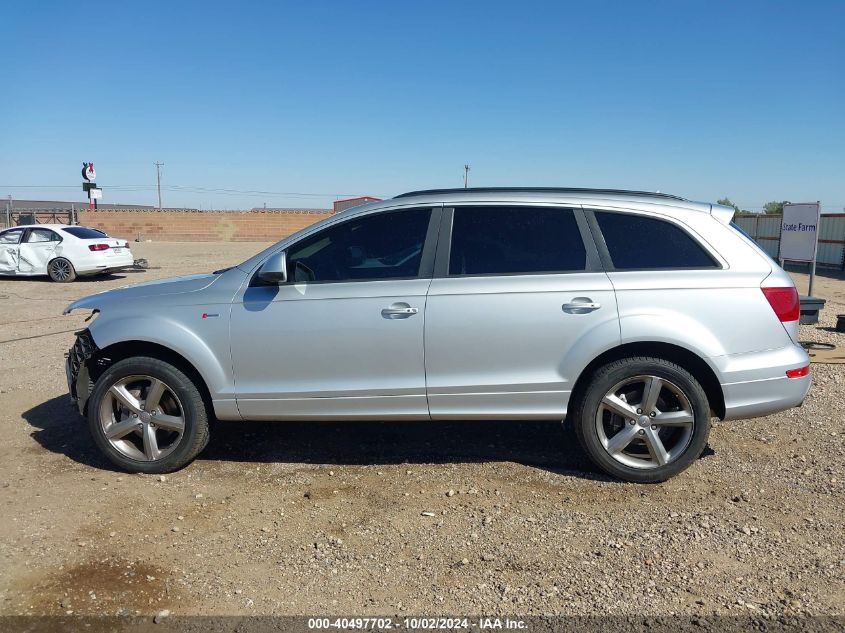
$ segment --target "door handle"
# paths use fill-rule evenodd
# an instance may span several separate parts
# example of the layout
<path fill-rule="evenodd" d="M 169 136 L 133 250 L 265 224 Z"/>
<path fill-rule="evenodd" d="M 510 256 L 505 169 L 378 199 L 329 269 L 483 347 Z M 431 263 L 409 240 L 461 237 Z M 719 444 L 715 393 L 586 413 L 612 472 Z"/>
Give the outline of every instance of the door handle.
<path fill-rule="evenodd" d="M 585 314 L 601 308 L 601 304 L 593 301 L 588 297 L 576 297 L 570 303 L 563 304 L 562 308 L 564 312 L 575 314 Z"/>
<path fill-rule="evenodd" d="M 407 318 L 416 314 L 419 312 L 418 308 L 412 307 L 405 303 L 395 303 L 389 307 L 381 310 L 381 314 L 384 318 L 391 319 Z"/>

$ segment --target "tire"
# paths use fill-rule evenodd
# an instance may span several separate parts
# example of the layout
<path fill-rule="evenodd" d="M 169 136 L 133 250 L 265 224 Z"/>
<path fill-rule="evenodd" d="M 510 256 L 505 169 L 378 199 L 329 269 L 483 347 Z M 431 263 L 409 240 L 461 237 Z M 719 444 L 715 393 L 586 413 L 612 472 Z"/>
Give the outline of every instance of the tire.
<path fill-rule="evenodd" d="M 572 408 L 573 427 L 580 444 L 595 465 L 608 474 L 621 480 L 637 483 L 656 483 L 665 481 L 686 469 L 697 459 L 706 446 L 710 429 L 710 409 L 707 397 L 699 382 L 685 369 L 664 359 L 648 357 L 631 357 L 609 363 L 596 371 L 585 389 Z M 651 402 L 655 403 L 651 411 L 643 410 Z"/>
<path fill-rule="evenodd" d="M 115 363 L 102 374 L 96 383 L 88 403 L 88 417 L 89 429 L 96 445 L 111 462 L 121 469 L 129 472 L 158 474 L 175 471 L 190 463 L 207 445 L 209 437 L 209 413 L 200 391 L 194 380 L 177 367 L 159 359 L 148 357 L 132 357 Z"/>
<path fill-rule="evenodd" d="M 78 277 L 71 262 L 65 258 L 55 258 L 49 262 L 47 271 L 50 278 L 53 282 L 64 283 L 72 282 Z"/>

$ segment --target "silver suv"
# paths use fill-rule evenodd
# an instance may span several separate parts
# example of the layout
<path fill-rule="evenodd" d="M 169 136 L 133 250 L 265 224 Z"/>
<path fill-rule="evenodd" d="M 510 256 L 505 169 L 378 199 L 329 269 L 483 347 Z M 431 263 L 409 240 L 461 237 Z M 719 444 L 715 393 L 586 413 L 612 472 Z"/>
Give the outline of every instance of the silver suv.
<path fill-rule="evenodd" d="M 567 420 L 588 456 L 606 473 L 633 482 L 660 482 L 687 468 L 705 449 L 712 417 L 731 419 L 765 415 L 801 404 L 810 387 L 809 358 L 797 342 L 799 300 L 790 277 L 733 224 L 731 209 L 657 193 L 557 188 L 489 188 L 415 192 L 349 209 L 290 236 L 239 265 L 212 273 L 134 285 L 82 298 L 65 309 L 89 308 L 99 313 L 68 354 L 66 366 L 70 392 L 100 449 L 122 469 L 150 473 L 170 472 L 190 462 L 209 442 L 209 420 Z"/>

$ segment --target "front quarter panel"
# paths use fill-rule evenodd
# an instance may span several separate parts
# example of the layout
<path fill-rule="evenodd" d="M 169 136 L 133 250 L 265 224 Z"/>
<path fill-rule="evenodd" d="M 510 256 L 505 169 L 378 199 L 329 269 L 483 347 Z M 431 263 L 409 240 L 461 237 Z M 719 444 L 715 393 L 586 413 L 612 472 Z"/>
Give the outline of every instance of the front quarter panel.
<path fill-rule="evenodd" d="M 243 279 L 243 273 L 233 268 L 195 292 L 168 293 L 177 284 L 188 285 L 195 280 L 199 286 L 203 283 L 200 279 L 165 281 L 89 296 L 72 303 L 65 312 L 78 308 L 98 310 L 99 314 L 89 325 L 88 330 L 99 350 L 120 343 L 140 341 L 160 345 L 184 357 L 202 377 L 209 391 L 217 417 L 223 419 L 240 419 L 234 397 L 229 331 L 232 298 Z"/>
<path fill-rule="evenodd" d="M 187 359 L 204 379 L 213 399 L 231 397 L 231 367 L 228 348 L 228 320 L 229 306 L 225 306 L 225 313 L 217 312 L 219 316 L 202 318 L 203 311 L 194 306 L 163 308 L 154 316 L 144 315 L 132 316 L 116 314 L 112 316 L 101 315 L 90 325 L 89 331 L 98 348 L 102 349 L 114 344 L 130 341 L 142 341 L 157 344 L 172 350 Z M 208 309 L 222 309 L 222 305 Z"/>

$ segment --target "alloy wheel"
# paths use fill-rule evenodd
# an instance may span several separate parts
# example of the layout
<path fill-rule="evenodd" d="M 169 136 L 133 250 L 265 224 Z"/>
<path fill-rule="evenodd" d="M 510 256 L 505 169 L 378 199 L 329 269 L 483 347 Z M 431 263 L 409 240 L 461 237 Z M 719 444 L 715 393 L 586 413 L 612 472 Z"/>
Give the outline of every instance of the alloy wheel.
<path fill-rule="evenodd" d="M 68 261 L 61 259 L 57 259 L 50 263 L 51 276 L 56 280 L 63 281 L 69 278 L 71 274 L 71 265 Z"/>
<path fill-rule="evenodd" d="M 625 466 L 641 469 L 652 469 L 664 466 L 678 459 L 690 444 L 695 426 L 694 413 L 689 399 L 681 388 L 667 379 L 652 375 L 639 375 L 621 381 L 611 388 L 602 399 L 595 418 L 595 424 L 600 442 L 610 456 Z"/>
<path fill-rule="evenodd" d="M 185 414 L 181 403 L 172 388 L 158 378 L 144 375 L 133 375 L 121 379 L 114 383 L 104 395 L 99 408 L 99 423 L 104 436 L 111 445 L 124 456 L 141 461 L 157 461 L 172 453 L 181 442 L 185 429 Z"/>

